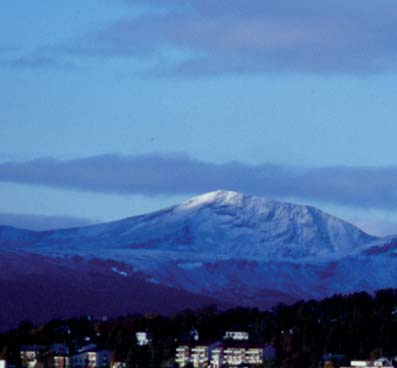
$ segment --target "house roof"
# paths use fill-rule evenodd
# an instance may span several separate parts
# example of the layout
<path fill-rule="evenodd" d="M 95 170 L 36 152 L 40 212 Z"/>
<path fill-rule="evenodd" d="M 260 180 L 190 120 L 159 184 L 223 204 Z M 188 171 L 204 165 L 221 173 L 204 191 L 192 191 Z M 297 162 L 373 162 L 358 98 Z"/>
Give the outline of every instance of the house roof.
<path fill-rule="evenodd" d="M 46 347 L 41 345 L 23 345 L 20 347 L 20 351 L 42 351 L 46 349 Z"/>

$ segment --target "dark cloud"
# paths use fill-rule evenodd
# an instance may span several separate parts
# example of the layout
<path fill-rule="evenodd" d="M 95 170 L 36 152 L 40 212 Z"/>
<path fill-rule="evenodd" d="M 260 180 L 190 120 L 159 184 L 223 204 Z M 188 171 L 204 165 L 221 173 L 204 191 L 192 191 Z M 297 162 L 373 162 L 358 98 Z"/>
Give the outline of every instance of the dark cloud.
<path fill-rule="evenodd" d="M 68 228 L 85 226 L 89 225 L 93 223 L 91 220 L 73 217 L 65 216 L 50 216 L 44 215 L 22 214 L 4 213 L 0 213 L 0 226 L 11 226 L 24 229 L 40 231 L 44 230 Z"/>
<path fill-rule="evenodd" d="M 397 3 L 390 0 L 380 0 L 375 3 L 368 0 L 308 0 L 283 2 L 278 0 L 216 0 L 192 0 L 188 1 L 162 0 L 124 1 L 132 5 L 143 4 L 148 10 L 145 15 L 119 21 L 66 47 L 68 52 L 105 58 L 110 57 L 145 58 L 155 63 L 151 72 L 162 75 L 172 74 L 193 76 L 204 74 L 284 72 L 339 73 L 369 73 L 395 70 L 397 66 L 397 28 L 395 24 L 397 13 Z M 179 57 L 170 57 L 170 50 Z"/>
<path fill-rule="evenodd" d="M 140 7 L 139 16 L 135 14 L 113 22 L 97 30 L 58 45 L 43 45 L 30 54 L 4 59 L 0 64 L 7 67 L 62 68 L 76 62 L 75 57 L 82 58 L 92 57 L 100 59 L 118 58 L 139 60 L 146 65 L 146 74 L 160 76 L 190 76 L 229 74 L 257 74 L 270 72 L 317 73 L 326 74 L 339 73 L 358 74 L 392 72 L 397 70 L 397 28 L 394 23 L 397 16 L 397 3 L 393 0 L 379 0 L 375 3 L 369 0 L 304 0 L 298 1 L 260 0 L 123 0 L 130 8 Z"/>
<path fill-rule="evenodd" d="M 219 189 L 235 190 L 263 196 L 281 198 L 295 198 L 304 201 L 320 201 L 328 203 L 356 207 L 386 209 L 395 210 L 397 202 L 397 167 L 378 168 L 368 167 L 341 167 L 305 168 L 266 164 L 253 166 L 237 162 L 221 164 L 208 163 L 192 159 L 184 155 L 155 155 L 133 156 L 104 155 L 80 159 L 68 160 L 43 159 L 24 162 L 8 162 L 0 164 L 0 182 L 11 182 L 25 184 L 41 185 L 58 188 L 109 193 L 154 195 L 165 194 L 171 195 L 184 194 L 196 194 Z"/>

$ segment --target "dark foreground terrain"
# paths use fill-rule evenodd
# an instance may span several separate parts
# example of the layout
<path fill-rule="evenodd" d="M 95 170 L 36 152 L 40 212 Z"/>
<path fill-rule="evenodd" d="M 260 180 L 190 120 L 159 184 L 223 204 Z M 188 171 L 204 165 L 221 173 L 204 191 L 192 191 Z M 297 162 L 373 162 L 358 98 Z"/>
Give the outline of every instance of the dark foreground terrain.
<path fill-rule="evenodd" d="M 220 340 L 226 330 L 236 329 L 249 331 L 251 343 L 272 343 L 277 349 L 277 366 L 286 367 L 317 367 L 322 355 L 327 353 L 344 354 L 349 358 L 362 359 L 397 355 L 397 289 L 380 290 L 373 295 L 362 292 L 344 296 L 338 295 L 319 301 L 302 301 L 290 306 L 279 304 L 270 311 L 259 311 L 258 309 L 238 308 L 220 312 L 214 305 L 196 311 L 186 310 L 167 317 L 155 314 L 139 315 L 131 315 L 114 319 L 95 319 L 88 316 L 64 320 L 54 320 L 46 324 L 35 326 L 29 321 L 21 322 L 18 328 L 0 335 L 0 358 L 5 358 L 12 364 L 19 366 L 19 350 L 21 345 L 31 344 L 48 345 L 58 342 L 67 344 L 72 351 L 87 341 L 101 347 L 113 350 L 117 360 L 126 361 L 128 367 L 151 367 L 172 366 L 176 345 L 189 340 L 189 331 L 194 327 L 199 331 L 201 341 L 211 341 Z M 152 344 L 147 347 L 137 347 L 135 333 L 142 330 L 149 331 L 152 337 Z"/>

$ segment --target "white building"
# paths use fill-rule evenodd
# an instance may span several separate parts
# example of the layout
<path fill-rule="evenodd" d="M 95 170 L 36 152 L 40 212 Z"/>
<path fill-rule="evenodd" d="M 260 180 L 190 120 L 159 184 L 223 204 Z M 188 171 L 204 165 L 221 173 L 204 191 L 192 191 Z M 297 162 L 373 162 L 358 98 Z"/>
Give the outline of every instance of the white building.
<path fill-rule="evenodd" d="M 47 364 L 48 368 L 70 368 L 69 348 L 66 345 L 62 344 L 52 344 L 49 348 L 47 354 Z"/>
<path fill-rule="evenodd" d="M 221 342 L 216 342 L 214 343 L 210 343 L 204 344 L 206 343 L 199 344 L 195 346 L 191 349 L 190 361 L 193 365 L 196 368 L 209 366 L 212 360 L 213 350 L 221 346 Z"/>
<path fill-rule="evenodd" d="M 252 367 L 260 365 L 264 363 L 263 354 L 264 356 L 264 346 L 254 346 L 246 344 L 242 345 L 230 346 L 224 348 L 220 347 L 213 350 L 211 360 L 212 368 L 229 367 L 241 367 L 246 366 Z"/>
<path fill-rule="evenodd" d="M 246 341 L 249 340 L 249 334 L 248 332 L 240 331 L 226 331 L 226 332 L 223 338 L 224 338 L 224 340 Z"/>
<path fill-rule="evenodd" d="M 179 367 L 185 367 L 190 361 L 190 347 L 187 345 L 182 345 L 177 347 L 176 352 L 175 362 L 177 363 Z"/>
<path fill-rule="evenodd" d="M 209 358 L 210 360 L 208 346 L 204 345 L 200 345 L 193 347 L 191 350 L 191 355 L 190 360 L 192 363 L 194 367 L 198 367 L 207 366 L 209 363 Z"/>
<path fill-rule="evenodd" d="M 70 358 L 67 356 L 59 355 L 56 355 L 52 356 L 48 366 L 51 368 L 70 368 L 71 362 L 70 363 Z"/>
<path fill-rule="evenodd" d="M 194 346 L 184 345 L 179 346 L 176 351 L 176 362 L 180 368 L 185 367 L 188 363 L 192 363 L 195 368 L 206 367 L 216 368 L 229 367 L 252 367 L 259 366 L 264 363 L 264 352 L 265 346 L 253 346 L 245 343 L 243 344 L 224 346 L 219 342 L 209 344 L 198 344 Z"/>
<path fill-rule="evenodd" d="M 211 367 L 214 368 L 221 368 L 223 363 L 223 350 L 224 350 L 223 346 L 217 346 L 219 347 L 215 347 L 212 351 L 211 358 Z"/>
<path fill-rule="evenodd" d="M 111 363 L 111 368 L 126 368 L 126 366 L 127 366 L 125 362 L 117 361 L 115 361 Z"/>
<path fill-rule="evenodd" d="M 245 348 L 243 347 L 228 347 L 224 350 L 223 355 L 224 353 L 223 360 L 223 364 L 229 366 L 241 366 L 244 362 L 245 364 Z"/>
<path fill-rule="evenodd" d="M 386 358 L 380 358 L 380 359 L 373 361 L 355 360 L 351 361 L 350 367 L 340 367 L 343 368 L 347 368 L 356 367 L 354 368 L 362 367 L 371 368 L 384 367 L 388 367 L 392 368 L 393 366 L 391 362 Z"/>
<path fill-rule="evenodd" d="M 103 350 L 90 350 L 81 352 L 71 357 L 71 368 L 109 368 L 111 359 L 111 351 L 105 349 Z"/>
<path fill-rule="evenodd" d="M 151 339 L 148 333 L 149 332 L 137 332 L 136 335 L 137 344 L 140 346 L 146 346 L 150 344 L 151 343 Z"/>
<path fill-rule="evenodd" d="M 20 355 L 22 368 L 36 368 L 39 366 L 39 362 L 41 361 L 43 353 L 47 349 L 43 346 L 35 345 L 27 345 L 25 346 L 21 346 Z"/>
<path fill-rule="evenodd" d="M 264 351 L 264 347 L 250 347 L 246 349 L 245 354 L 245 359 L 244 363 L 251 365 L 259 365 L 263 363 L 264 359 L 263 360 Z"/>

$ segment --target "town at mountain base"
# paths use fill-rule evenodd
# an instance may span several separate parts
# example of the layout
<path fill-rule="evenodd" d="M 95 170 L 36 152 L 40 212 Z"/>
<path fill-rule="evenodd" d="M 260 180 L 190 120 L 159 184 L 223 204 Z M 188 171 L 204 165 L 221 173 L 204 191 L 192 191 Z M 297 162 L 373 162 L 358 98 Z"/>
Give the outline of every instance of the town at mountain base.
<path fill-rule="evenodd" d="M 269 311 L 247 308 L 235 308 L 221 311 L 214 306 L 209 306 L 196 310 L 186 310 L 167 316 L 157 314 L 133 315 L 116 318 L 87 316 L 63 320 L 54 320 L 42 325 L 35 325 L 27 321 L 21 322 L 17 328 L 6 333 L 0 334 L 0 361 L 9 368 L 41 368 L 45 367 L 62 368 L 189 368 L 224 368 L 237 367 L 262 368 L 266 367 L 291 368 L 322 368 L 372 366 L 395 367 L 397 352 L 397 289 L 379 290 L 372 296 L 364 292 L 356 293 L 345 296 L 338 295 L 319 301 L 301 301 L 290 306 L 279 304 Z"/>

